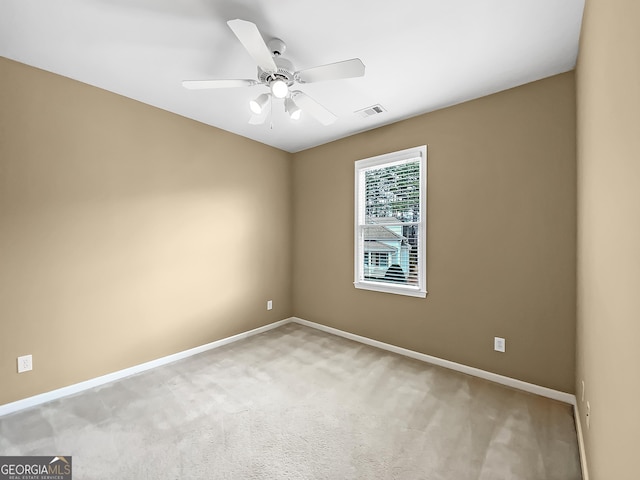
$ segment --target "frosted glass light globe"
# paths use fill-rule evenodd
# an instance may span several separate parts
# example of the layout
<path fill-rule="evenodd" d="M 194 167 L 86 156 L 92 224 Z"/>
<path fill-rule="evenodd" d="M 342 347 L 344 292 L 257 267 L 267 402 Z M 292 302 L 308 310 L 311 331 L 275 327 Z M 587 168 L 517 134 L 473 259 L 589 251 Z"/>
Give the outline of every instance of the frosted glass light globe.
<path fill-rule="evenodd" d="M 289 90 L 287 85 L 284 81 L 280 80 L 276 80 L 270 84 L 271 91 L 275 98 L 285 98 L 287 95 Z"/>

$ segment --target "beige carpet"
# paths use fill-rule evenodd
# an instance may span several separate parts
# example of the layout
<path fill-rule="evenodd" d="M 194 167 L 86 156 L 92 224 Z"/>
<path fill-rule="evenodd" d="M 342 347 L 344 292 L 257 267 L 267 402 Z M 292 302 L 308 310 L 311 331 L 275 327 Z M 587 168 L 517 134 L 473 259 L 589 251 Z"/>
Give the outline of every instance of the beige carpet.
<path fill-rule="evenodd" d="M 73 455 L 74 479 L 278 479 L 519 480 L 581 479 L 572 407 L 373 348 L 291 323 L 258 336 L 83 393 L 0 418 L 0 455 Z"/>

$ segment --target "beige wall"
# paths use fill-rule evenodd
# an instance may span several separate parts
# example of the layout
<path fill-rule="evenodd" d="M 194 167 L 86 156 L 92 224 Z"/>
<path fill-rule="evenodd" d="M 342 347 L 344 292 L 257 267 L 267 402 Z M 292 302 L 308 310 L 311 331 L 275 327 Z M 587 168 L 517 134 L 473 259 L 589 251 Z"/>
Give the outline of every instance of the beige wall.
<path fill-rule="evenodd" d="M 575 89 L 571 72 L 292 155 L 74 81 L 1 59 L 0 232 L 0 383 L 0 404 L 71 384 L 295 315 L 366 336 L 570 393 L 574 389 L 575 269 Z M 428 298 L 419 299 L 358 290 L 353 287 L 353 160 L 424 144 L 429 144 Z M 18 375 L 14 369 L 17 355 L 34 354 L 34 372 Z M 507 354 L 493 353 L 492 340 L 495 335 L 507 337 Z M 274 311 L 265 311 L 265 300 L 274 299 Z"/>
<path fill-rule="evenodd" d="M 0 314 L 0 404 L 77 382 L 202 344 L 290 316 L 291 155 L 260 144 L 59 76 L 0 59 Z M 16 374 L 16 356 L 33 353 L 34 372 Z M 266 300 L 274 300 L 274 310 L 266 312 Z"/>
<path fill-rule="evenodd" d="M 578 126 L 578 294 L 577 379 L 578 403 L 587 450 L 591 480 L 622 480 L 639 478 L 638 455 L 640 447 L 640 229 L 640 4 L 637 0 L 587 0 L 577 72 Z M 586 400 L 591 404 L 590 428 L 585 427 Z M 585 381 L 585 402 L 581 401 L 581 380 Z"/>
<path fill-rule="evenodd" d="M 0 58 L 0 390 L 1 404 L 104 374 L 294 315 L 444 358 L 565 391 L 577 391 L 592 480 L 636 478 L 635 456 L 640 428 L 638 369 L 640 362 L 640 164 L 640 55 L 640 4 L 635 0 L 587 0 L 577 72 L 578 243 L 577 376 L 574 372 L 576 202 L 574 77 L 568 73 L 291 155 L 88 86 Z M 429 144 L 428 297 L 421 300 L 353 289 L 353 160 L 423 144 Z M 33 353 L 35 371 L 20 375 L 15 372 L 16 356 Z M 507 354 L 490 351 L 494 335 L 507 337 Z M 585 426 L 586 403 L 580 399 L 582 379 L 591 408 L 590 429 Z M 274 299 L 274 311 L 265 312 L 265 300 Z"/>
<path fill-rule="evenodd" d="M 293 287 L 294 313 L 299 317 L 457 362 L 567 392 L 574 392 L 575 322 L 576 175 L 575 170 L 575 99 L 574 76 L 572 72 L 364 133 L 296 154 L 293 165 L 294 207 L 294 232 Z M 428 143 L 428 297 L 422 299 L 358 290 L 353 287 L 353 169 L 355 160 Z M 507 337 L 507 353 L 493 352 L 493 336 Z"/>

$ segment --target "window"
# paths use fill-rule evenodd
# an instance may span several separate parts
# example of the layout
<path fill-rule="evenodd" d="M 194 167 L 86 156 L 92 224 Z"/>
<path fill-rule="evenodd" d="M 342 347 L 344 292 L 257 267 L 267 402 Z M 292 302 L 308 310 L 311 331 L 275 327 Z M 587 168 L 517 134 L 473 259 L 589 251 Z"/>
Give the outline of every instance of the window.
<path fill-rule="evenodd" d="M 375 266 L 385 266 L 385 267 L 389 265 L 389 253 L 372 252 L 371 255 L 372 260 L 372 264 Z M 367 253 L 366 251 L 365 249 L 365 253 Z"/>
<path fill-rule="evenodd" d="M 426 296 L 426 153 L 426 145 L 406 150 L 361 160 L 355 162 L 355 279 L 354 284 L 356 288 L 421 297 Z"/>

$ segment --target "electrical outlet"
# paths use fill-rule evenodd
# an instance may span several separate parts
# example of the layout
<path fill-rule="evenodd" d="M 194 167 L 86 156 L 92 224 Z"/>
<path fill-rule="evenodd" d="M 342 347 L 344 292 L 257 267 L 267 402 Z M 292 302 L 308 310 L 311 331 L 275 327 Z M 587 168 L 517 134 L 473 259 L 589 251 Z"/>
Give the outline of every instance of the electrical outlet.
<path fill-rule="evenodd" d="M 585 390 L 585 383 L 583 379 L 581 382 L 581 402 L 584 402 Z"/>
<path fill-rule="evenodd" d="M 32 360 L 32 355 L 24 355 L 26 356 L 21 356 L 17 358 L 17 361 L 18 373 L 22 373 L 25 372 L 30 371 L 33 369 Z"/>
<path fill-rule="evenodd" d="M 267 303 L 267 310 L 272 310 L 273 306 L 273 304 L 272 300 L 268 300 Z"/>
<path fill-rule="evenodd" d="M 589 430 L 590 424 L 590 404 L 588 400 L 586 403 L 586 417 L 585 415 L 586 421 L 586 425 Z"/>
<path fill-rule="evenodd" d="M 500 352 L 504 353 L 506 349 L 506 341 L 504 338 L 498 337 L 494 337 L 494 350 Z"/>

